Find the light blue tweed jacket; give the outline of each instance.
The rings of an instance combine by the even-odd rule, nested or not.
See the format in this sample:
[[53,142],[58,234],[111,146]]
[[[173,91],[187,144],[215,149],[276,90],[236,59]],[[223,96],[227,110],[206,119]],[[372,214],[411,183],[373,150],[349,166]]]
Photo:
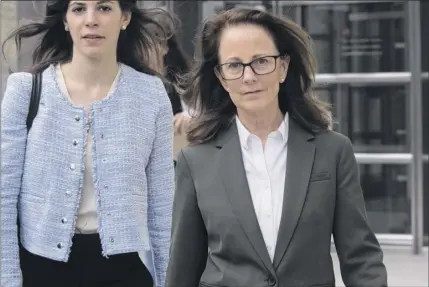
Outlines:
[[161,80],[155,77],[141,73],[125,65],[121,65],[121,71],[116,88],[110,96],[92,105],[90,121],[81,107],[73,106],[61,93],[53,64],[44,71],[41,99],[38,114],[28,135],[26,125],[32,81],[31,73],[15,73],[9,76],[1,110],[1,287],[21,287],[22,278],[19,263],[17,228],[16,220],[18,211],[21,223],[20,233],[23,246],[32,253],[60,261],[67,261],[70,253],[80,195],[82,189],[87,125],[91,124],[94,138],[93,151],[94,182],[98,199],[99,231],[104,256],[128,252],[139,252],[152,249],[155,264],[156,286],[164,286],[166,271],[169,258],[170,235],[174,186],[173,147],[173,116],[170,102]]

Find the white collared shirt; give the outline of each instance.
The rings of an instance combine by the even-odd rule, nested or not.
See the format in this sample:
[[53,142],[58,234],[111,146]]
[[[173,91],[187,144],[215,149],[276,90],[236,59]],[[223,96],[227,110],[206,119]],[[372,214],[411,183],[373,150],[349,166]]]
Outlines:
[[243,162],[251,195],[256,215],[268,252],[273,261],[282,212],[286,170],[287,151],[288,129],[289,120],[287,112],[285,118],[278,129],[270,133],[265,144],[265,151],[260,139],[249,132],[236,116],[236,120],[243,158]]

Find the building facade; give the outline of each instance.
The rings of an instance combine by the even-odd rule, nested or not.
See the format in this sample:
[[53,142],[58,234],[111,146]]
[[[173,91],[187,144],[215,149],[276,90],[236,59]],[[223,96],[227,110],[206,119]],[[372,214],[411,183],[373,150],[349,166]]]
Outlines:
[[[240,6],[267,10],[279,15],[290,17],[305,28],[313,38],[319,69],[317,80],[320,94],[332,101],[336,122],[335,129],[346,135],[352,140],[360,168],[361,180],[370,223],[382,244],[409,245],[415,253],[419,253],[422,245],[427,245],[429,218],[429,165],[428,161],[429,145],[429,115],[422,109],[429,108],[429,53],[421,53],[429,50],[429,34],[429,1],[338,1],[140,1],[140,7],[160,7],[175,12],[182,21],[182,28],[179,32],[179,38],[186,52],[191,56],[194,51],[193,40],[202,20],[207,17],[222,10]],[[44,1],[1,1],[1,38],[20,22],[36,19],[43,9]],[[8,63],[20,70],[30,64],[30,57],[29,53],[18,56],[16,62]],[[4,62],[2,62],[2,86],[7,75]],[[14,49],[8,49],[7,54],[14,56]],[[32,43],[27,43],[27,50],[31,50]]]

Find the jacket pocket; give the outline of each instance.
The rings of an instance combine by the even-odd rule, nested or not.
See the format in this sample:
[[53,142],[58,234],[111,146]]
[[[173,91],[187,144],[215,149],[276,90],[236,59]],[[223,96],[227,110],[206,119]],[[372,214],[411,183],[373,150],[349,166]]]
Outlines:
[[200,282],[199,285],[199,287],[229,287],[227,286],[219,285],[207,284],[209,283]]
[[320,172],[311,174],[310,178],[310,182],[314,182],[319,181],[329,180],[331,179],[331,175],[330,173],[326,171],[324,171]]
[[314,285],[310,285],[309,287],[335,287],[335,282],[329,282],[331,283],[318,284]]

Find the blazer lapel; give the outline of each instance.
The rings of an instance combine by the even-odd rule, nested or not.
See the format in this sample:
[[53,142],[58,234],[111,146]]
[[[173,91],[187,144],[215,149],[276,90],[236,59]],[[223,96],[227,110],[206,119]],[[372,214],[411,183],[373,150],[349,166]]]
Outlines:
[[289,128],[287,163],[283,204],[281,220],[279,230],[274,257],[273,264],[276,269],[280,263],[289,245],[302,211],[306,197],[310,177],[312,169],[315,151],[314,143],[311,140],[315,137],[301,129],[291,118]]
[[221,178],[227,194],[231,203],[232,208],[255,251],[258,255],[267,269],[274,273],[274,271],[259,225],[254,208],[242,159],[242,153],[237,128],[234,120],[229,129],[225,134],[218,142],[217,147],[221,148],[219,166]]

